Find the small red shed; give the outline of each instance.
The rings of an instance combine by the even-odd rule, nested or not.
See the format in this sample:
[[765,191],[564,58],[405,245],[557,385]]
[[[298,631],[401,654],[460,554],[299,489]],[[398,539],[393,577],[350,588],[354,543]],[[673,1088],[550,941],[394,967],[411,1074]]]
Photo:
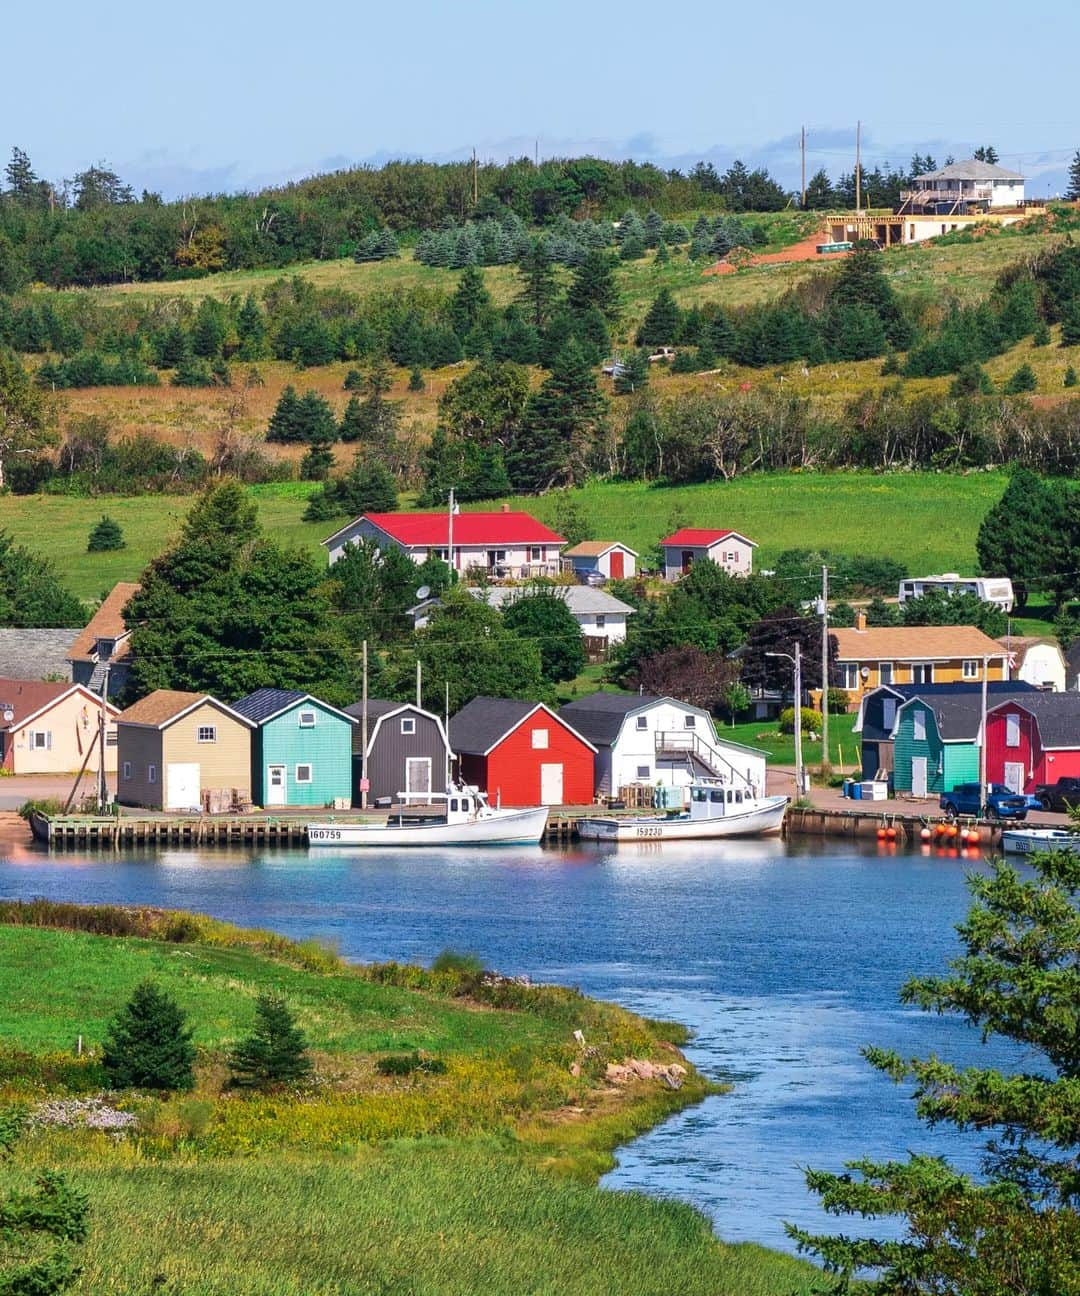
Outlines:
[[595,748],[543,703],[477,696],[450,720],[449,743],[459,762],[459,777],[484,791],[493,805],[513,806],[590,804],[593,798]]
[[1063,777],[1080,776],[1080,693],[1034,692],[995,706],[987,715],[986,750],[986,777],[988,782],[1003,784],[1017,791],[1030,792],[1037,784],[1052,783]]

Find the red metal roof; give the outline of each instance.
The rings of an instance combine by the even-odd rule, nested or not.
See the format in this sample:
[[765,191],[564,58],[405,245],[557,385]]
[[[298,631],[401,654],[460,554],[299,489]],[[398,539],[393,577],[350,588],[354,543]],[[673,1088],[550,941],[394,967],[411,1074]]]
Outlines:
[[698,528],[682,528],[659,542],[663,546],[671,545],[692,546],[709,546],[725,539],[730,536],[735,536],[751,544],[755,544],[742,534],[729,529],[722,529],[718,530]]
[[[513,544],[563,544],[565,539],[527,513],[520,512],[472,512],[455,514],[453,526],[453,546],[495,546]],[[428,546],[445,547],[448,537],[448,513],[443,511],[422,513],[365,513],[363,517],[406,547]]]

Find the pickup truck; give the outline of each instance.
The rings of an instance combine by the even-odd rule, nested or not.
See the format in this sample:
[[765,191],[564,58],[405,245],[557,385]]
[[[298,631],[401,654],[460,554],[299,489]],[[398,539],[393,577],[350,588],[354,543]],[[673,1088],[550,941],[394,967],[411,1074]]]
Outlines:
[[1071,806],[1080,805],[1080,777],[1064,777],[1058,779],[1055,783],[1036,786],[1033,793],[1044,810],[1062,813],[1067,812]]
[[1025,820],[1028,810],[1028,797],[1014,793],[1002,784],[992,784],[984,802],[981,785],[977,783],[959,784],[949,792],[941,794],[938,807],[950,818],[961,816],[978,816],[983,814],[990,819]]

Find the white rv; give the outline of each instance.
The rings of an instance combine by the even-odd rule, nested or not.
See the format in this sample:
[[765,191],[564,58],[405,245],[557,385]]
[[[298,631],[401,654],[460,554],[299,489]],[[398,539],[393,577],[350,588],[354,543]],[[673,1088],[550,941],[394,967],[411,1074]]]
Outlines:
[[946,573],[941,575],[906,579],[899,584],[899,603],[937,591],[950,595],[958,593],[970,593],[987,602],[995,604],[1007,613],[1011,613],[1014,602],[1014,593],[1011,580],[1007,578],[964,578],[955,573]]

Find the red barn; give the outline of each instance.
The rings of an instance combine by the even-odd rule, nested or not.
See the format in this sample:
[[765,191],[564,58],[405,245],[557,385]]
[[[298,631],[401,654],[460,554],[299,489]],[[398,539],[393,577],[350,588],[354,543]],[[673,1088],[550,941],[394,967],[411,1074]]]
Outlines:
[[1065,693],[1034,692],[994,707],[987,715],[986,751],[986,776],[988,782],[1004,784],[1014,790],[1029,792],[1038,784],[1051,783],[1064,776],[1080,776],[1080,693]]
[[459,761],[460,778],[486,792],[491,803],[514,806],[590,804],[593,798],[595,748],[543,703],[477,696],[450,720],[449,742]]

